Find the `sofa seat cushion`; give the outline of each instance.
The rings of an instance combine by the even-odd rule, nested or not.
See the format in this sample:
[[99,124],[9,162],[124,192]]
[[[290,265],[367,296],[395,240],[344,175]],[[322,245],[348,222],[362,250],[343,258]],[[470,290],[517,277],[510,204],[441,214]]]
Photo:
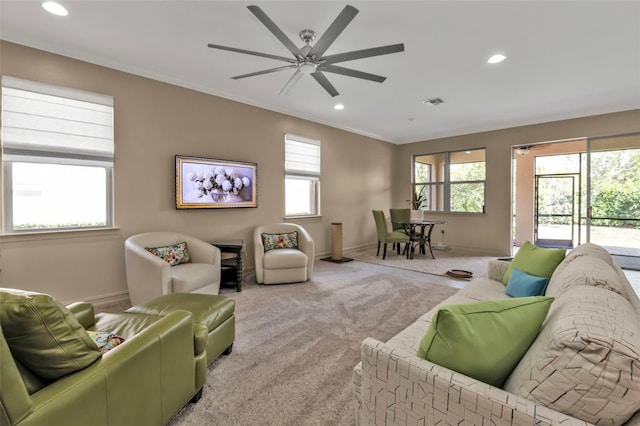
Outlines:
[[575,286],[590,286],[603,288],[610,291],[616,292],[626,298],[626,292],[622,283],[621,278],[613,267],[606,262],[597,257],[585,256],[575,256],[566,259],[564,265],[556,271],[552,277],[545,293],[548,296],[557,297],[565,293]]
[[109,332],[121,336],[126,340],[130,339],[162,318],[155,315],[134,315],[127,313],[100,313],[96,315],[95,327],[90,328],[94,331],[98,331]]
[[61,377],[85,368],[101,357],[97,347],[84,329],[69,310],[47,294],[5,288],[0,291],[0,320],[8,346],[16,359],[40,378],[55,380]]
[[293,249],[279,249],[275,250],[271,250],[264,253],[263,264],[264,269],[287,269],[306,268],[308,263],[307,257],[305,253],[299,250]]
[[537,338],[505,383],[504,390],[593,424],[622,424],[640,408],[640,324],[637,313],[626,299],[617,293],[597,287],[577,286],[556,299]]
[[149,315],[164,316],[173,311],[178,310],[185,310],[192,313],[194,322],[205,325],[210,332],[215,329],[234,314],[235,306],[235,301],[225,296],[188,293],[174,293],[157,297],[141,305],[135,306],[127,310],[127,313],[144,314]]
[[173,292],[190,292],[194,291],[219,280],[219,266],[206,263],[188,263],[174,266],[171,268],[172,282],[172,286]]

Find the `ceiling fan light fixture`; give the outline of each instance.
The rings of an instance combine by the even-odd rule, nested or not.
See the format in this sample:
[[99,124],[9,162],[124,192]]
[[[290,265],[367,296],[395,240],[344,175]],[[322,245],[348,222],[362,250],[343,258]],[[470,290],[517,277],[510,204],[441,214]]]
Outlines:
[[301,73],[306,74],[311,74],[315,72],[316,70],[317,65],[312,62],[304,62],[299,64],[298,69]]
[[530,151],[531,147],[529,146],[523,146],[521,147],[517,147],[515,150],[516,154],[521,155],[527,155]]

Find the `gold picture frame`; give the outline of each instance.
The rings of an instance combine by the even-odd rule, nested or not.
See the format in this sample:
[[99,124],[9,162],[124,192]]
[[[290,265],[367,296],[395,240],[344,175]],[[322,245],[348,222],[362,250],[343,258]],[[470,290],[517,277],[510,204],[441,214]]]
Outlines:
[[229,208],[257,208],[257,163],[225,160],[209,158],[176,155],[175,160],[176,192],[176,209]]

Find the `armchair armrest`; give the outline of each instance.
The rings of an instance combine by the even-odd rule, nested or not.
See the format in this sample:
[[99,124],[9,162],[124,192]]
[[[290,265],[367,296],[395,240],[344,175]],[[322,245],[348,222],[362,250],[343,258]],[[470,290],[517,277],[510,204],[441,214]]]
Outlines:
[[[168,314],[141,332],[105,354],[87,368],[64,377],[32,395],[33,411],[20,425],[60,424],[71,425],[104,424],[130,424],[167,424],[176,412],[193,397],[198,390],[196,383],[205,379],[195,377],[198,372],[195,366],[193,339],[194,335],[192,315],[185,311],[176,311]],[[199,373],[206,374],[206,370]]]
[[89,303],[85,302],[76,302],[66,306],[69,310],[84,328],[87,329],[95,325],[95,314],[93,305]]
[[385,418],[394,419],[394,424],[499,424],[546,424],[585,425],[585,422],[563,414],[474,379],[419,358],[414,354],[400,348],[393,348],[372,338],[366,338],[361,347],[361,370],[358,416],[359,421],[363,424],[375,424],[384,423]]

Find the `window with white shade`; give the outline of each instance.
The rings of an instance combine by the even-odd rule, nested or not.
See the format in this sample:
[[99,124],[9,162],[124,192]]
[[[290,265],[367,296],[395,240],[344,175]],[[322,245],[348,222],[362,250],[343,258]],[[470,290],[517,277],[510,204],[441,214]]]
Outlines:
[[112,174],[114,158],[113,123],[113,97],[6,76],[2,76],[2,155],[4,194],[4,232],[10,233],[36,231],[112,227]]
[[293,135],[285,134],[285,217],[320,216],[320,172],[321,146],[320,141]]

